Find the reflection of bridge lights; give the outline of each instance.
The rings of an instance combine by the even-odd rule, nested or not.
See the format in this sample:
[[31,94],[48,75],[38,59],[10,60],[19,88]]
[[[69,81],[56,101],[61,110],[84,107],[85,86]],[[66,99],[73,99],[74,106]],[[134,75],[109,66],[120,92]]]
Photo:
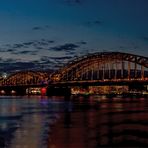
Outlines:
[[140,98],[140,101],[144,101],[146,99],[144,98]]
[[48,100],[44,99],[42,99],[41,98],[40,103],[44,105],[48,105]]
[[117,111],[123,111],[123,104],[119,103],[114,103],[116,104],[113,104],[114,109]]

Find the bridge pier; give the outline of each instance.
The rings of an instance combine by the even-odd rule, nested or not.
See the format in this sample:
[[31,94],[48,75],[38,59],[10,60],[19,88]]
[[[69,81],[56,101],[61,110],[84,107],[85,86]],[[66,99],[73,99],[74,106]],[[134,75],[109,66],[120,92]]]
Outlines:
[[133,90],[140,91],[146,91],[145,84],[135,83],[133,83],[129,85],[129,91]]
[[48,86],[47,91],[47,96],[67,96],[71,95],[71,88],[66,86]]

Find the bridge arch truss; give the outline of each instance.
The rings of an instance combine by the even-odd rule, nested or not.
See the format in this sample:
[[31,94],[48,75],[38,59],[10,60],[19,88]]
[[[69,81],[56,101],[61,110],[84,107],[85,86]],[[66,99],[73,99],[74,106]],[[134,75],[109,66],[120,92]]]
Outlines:
[[67,66],[64,67],[58,71],[51,75],[51,80],[54,82],[77,81],[98,80],[116,80],[120,79],[135,80],[141,79],[139,80],[147,80],[148,78],[148,58],[146,57],[136,55],[127,53],[115,52],[101,52],[99,53],[95,53],[87,56],[83,56],[74,60],[73,61],[68,63]]
[[12,74],[6,78],[2,78],[0,81],[0,85],[3,86],[17,86],[21,85],[19,86],[32,85],[40,85],[44,83],[48,83],[47,82],[49,78],[48,74],[47,72],[33,71],[19,71],[21,72],[17,72]]

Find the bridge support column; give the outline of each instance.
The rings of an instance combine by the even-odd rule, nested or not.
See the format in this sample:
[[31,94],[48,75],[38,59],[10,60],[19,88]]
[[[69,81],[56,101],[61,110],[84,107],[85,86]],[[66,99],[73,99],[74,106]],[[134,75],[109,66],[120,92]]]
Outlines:
[[128,63],[128,77],[129,81],[131,77],[130,74],[131,66],[129,60]]
[[135,78],[137,78],[137,63],[135,63],[134,74],[135,72]]
[[144,67],[145,66],[141,65],[141,79],[144,80]]
[[111,71],[110,64],[108,64],[108,78],[111,79]]
[[102,80],[104,80],[104,64],[102,67]]
[[93,80],[94,73],[93,66],[91,69],[91,80]]
[[118,61],[116,61],[115,70],[115,79],[117,79],[118,66]]
[[99,61],[97,64],[97,79],[101,78],[99,76],[100,72],[98,71],[100,70]]
[[121,78],[123,79],[124,77],[124,63],[125,62],[121,61],[120,66],[121,66],[120,77]]
[[86,71],[86,78],[88,81],[89,77],[89,68],[87,68]]
[[71,95],[71,88],[66,86],[48,86],[47,91],[47,95],[50,96],[67,96]]

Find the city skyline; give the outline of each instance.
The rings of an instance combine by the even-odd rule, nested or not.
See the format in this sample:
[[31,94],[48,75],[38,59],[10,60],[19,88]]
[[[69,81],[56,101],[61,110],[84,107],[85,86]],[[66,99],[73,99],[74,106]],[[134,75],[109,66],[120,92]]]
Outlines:
[[147,49],[148,47],[148,8],[147,10],[148,2],[145,0],[124,0],[126,1],[118,0],[20,0],[14,0],[13,2],[10,0],[2,0],[0,3],[1,28],[0,29],[0,68],[2,72],[30,69],[55,69],[75,58],[90,53],[108,51],[115,51],[124,52],[141,55],[147,57],[148,53]]

